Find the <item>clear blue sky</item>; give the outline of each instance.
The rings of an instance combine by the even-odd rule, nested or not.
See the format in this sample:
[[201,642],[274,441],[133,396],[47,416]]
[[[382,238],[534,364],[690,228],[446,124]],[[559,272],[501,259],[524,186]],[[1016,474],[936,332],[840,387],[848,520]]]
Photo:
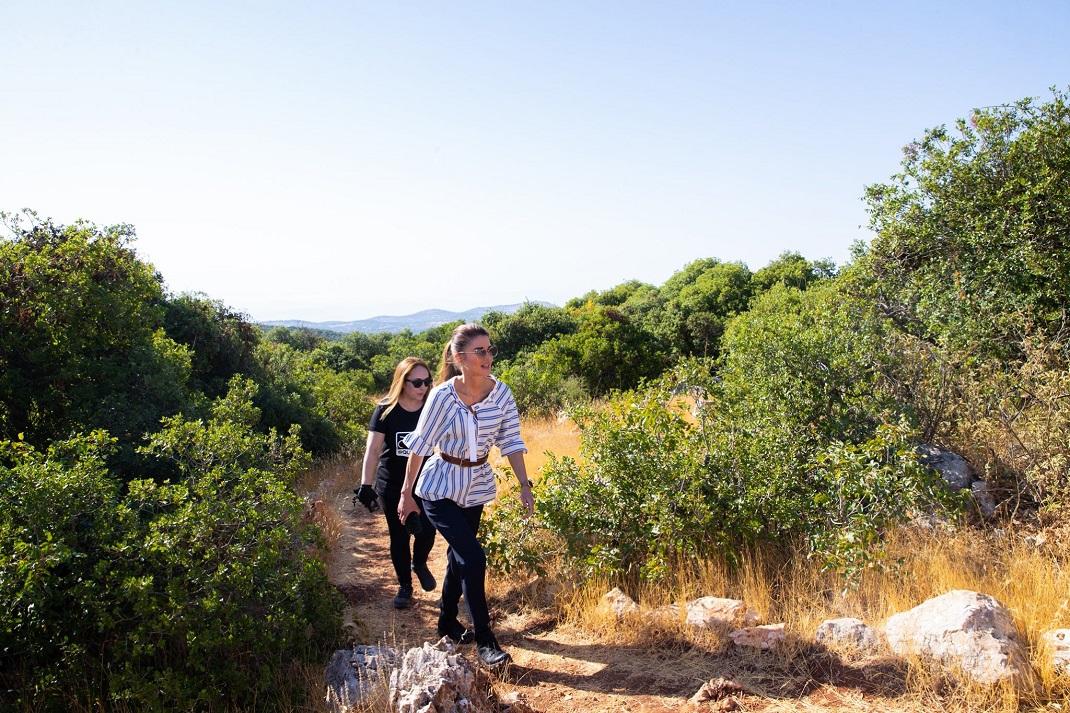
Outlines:
[[868,238],[862,188],[897,171],[902,146],[930,127],[967,115],[972,108],[1049,94],[1049,86],[1070,84],[1070,2],[723,3],[711,2],[141,2],[6,0],[0,7],[0,210],[30,207],[59,221],[130,222],[138,229],[137,251],[160,270],[172,291],[201,291],[259,319],[352,319],[435,307],[453,309],[534,299],[556,302],[634,278],[658,284],[694,258],[712,256],[760,267],[786,249],[844,262],[853,241]]

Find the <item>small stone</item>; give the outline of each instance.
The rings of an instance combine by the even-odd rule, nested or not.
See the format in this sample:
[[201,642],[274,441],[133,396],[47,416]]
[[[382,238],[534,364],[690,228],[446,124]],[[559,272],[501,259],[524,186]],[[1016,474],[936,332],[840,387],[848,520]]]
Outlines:
[[786,636],[784,623],[778,623],[742,628],[731,632],[730,637],[737,646],[756,648],[764,650],[772,649],[779,643],[785,640]]
[[598,606],[598,610],[605,613],[614,615],[617,619],[626,615],[638,612],[639,608],[635,601],[617,587],[615,587],[603,595]]
[[752,692],[741,684],[733,680],[721,677],[717,677],[703,684],[693,696],[689,700],[690,703],[698,704],[721,700],[736,694],[746,694]]
[[687,614],[686,619],[687,623],[693,626],[705,628],[713,628],[757,624],[758,616],[749,612],[747,606],[743,601],[734,599],[706,596],[687,602],[686,607]]
[[1057,672],[1063,674],[1070,674],[1070,629],[1055,629],[1044,633],[1042,638],[1049,652],[1053,668]]
[[880,635],[858,618],[846,617],[844,618],[830,619],[823,622],[817,627],[815,638],[819,643],[835,646],[844,646],[865,651],[874,651],[880,647]]

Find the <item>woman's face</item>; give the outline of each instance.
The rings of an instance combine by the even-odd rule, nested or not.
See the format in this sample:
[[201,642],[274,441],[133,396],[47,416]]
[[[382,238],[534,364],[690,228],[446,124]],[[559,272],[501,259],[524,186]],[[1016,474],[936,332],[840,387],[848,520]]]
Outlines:
[[[407,374],[404,380],[403,391],[403,395],[408,399],[417,400],[421,401],[425,400],[430,388],[430,375],[427,369],[423,366],[417,365]],[[413,384],[414,381],[419,383],[419,385]]]
[[491,352],[492,347],[489,337],[481,335],[473,338],[469,342],[456,357],[456,363],[466,378],[470,376],[490,376],[494,358]]

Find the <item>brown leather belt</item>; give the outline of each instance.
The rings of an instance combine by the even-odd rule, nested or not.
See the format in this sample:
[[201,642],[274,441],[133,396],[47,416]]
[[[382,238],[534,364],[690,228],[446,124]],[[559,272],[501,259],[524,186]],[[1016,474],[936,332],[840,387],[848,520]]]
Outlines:
[[441,458],[447,462],[458,466],[470,468],[481,465],[487,462],[488,455],[485,455],[478,460],[472,461],[457,458],[443,452],[438,453]]

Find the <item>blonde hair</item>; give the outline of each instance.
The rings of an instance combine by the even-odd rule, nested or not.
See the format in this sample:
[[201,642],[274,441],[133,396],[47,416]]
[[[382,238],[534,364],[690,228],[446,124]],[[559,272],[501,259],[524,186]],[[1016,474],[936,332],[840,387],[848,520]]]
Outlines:
[[[382,413],[382,417],[386,417],[398,403],[406,380],[411,372],[417,367],[424,367],[430,377],[431,371],[424,360],[410,356],[401,360],[395,368],[391,384],[386,395],[377,403],[387,407]],[[430,391],[430,387],[424,394],[425,401]]]
[[475,338],[479,336],[490,336],[487,330],[480,325],[472,323],[460,325],[454,329],[450,339],[445,345],[437,378],[438,383],[443,383],[447,380],[461,373],[454,363],[453,356],[462,351]]

